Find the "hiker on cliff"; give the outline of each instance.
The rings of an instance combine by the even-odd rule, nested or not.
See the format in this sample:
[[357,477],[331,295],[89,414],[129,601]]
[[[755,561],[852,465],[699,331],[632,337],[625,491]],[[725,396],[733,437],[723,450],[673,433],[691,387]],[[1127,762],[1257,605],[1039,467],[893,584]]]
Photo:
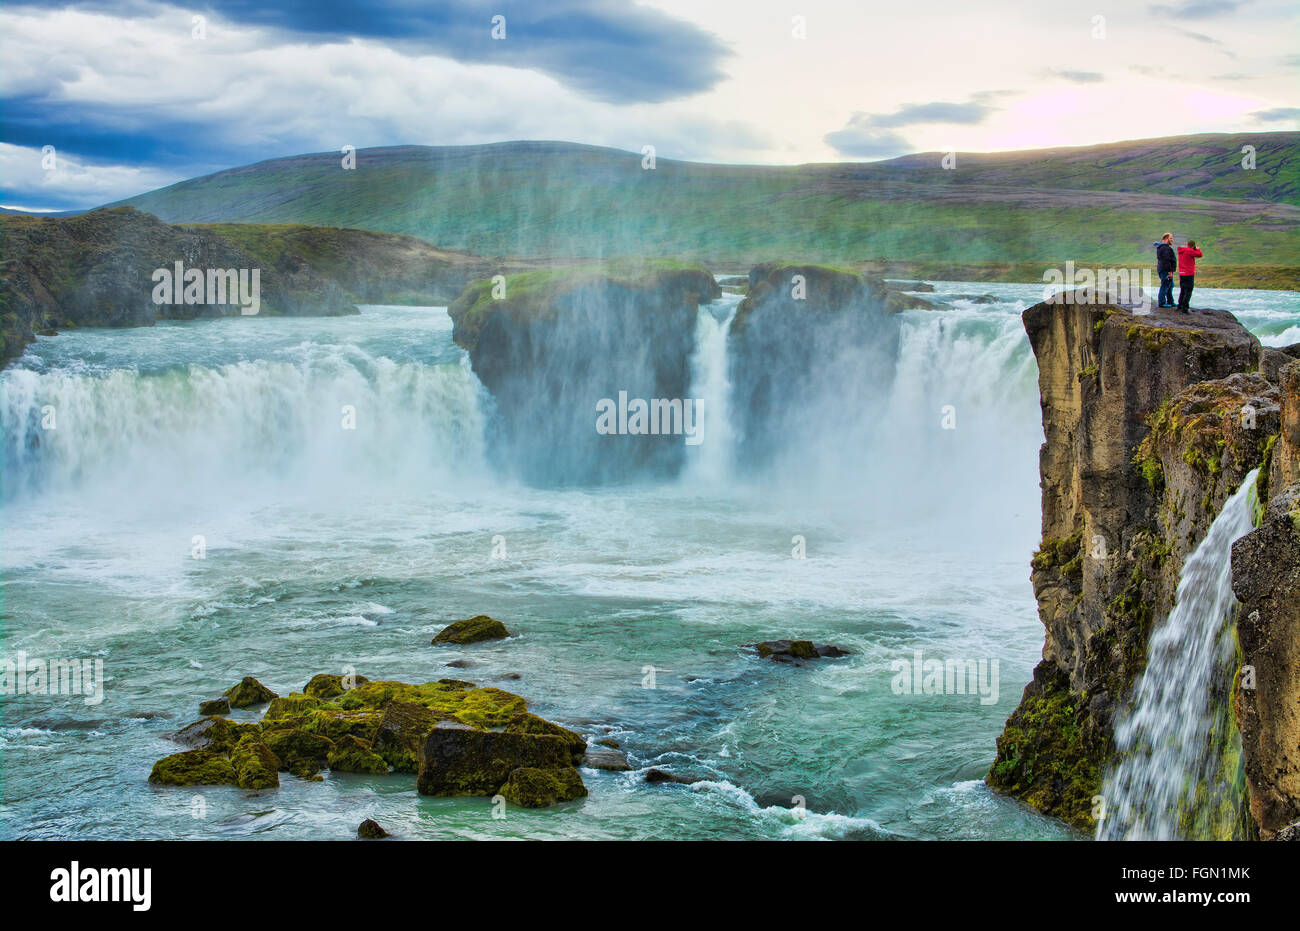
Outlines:
[[1186,246],[1178,248],[1179,297],[1177,306],[1179,310],[1185,313],[1190,313],[1190,298],[1193,290],[1195,271],[1195,260],[1203,255],[1202,251],[1196,247],[1195,241],[1189,239]]
[[1165,233],[1159,242],[1152,243],[1156,250],[1157,272],[1161,282],[1158,295],[1158,307],[1173,307],[1173,276],[1176,265],[1176,259],[1174,249],[1172,245],[1172,233]]

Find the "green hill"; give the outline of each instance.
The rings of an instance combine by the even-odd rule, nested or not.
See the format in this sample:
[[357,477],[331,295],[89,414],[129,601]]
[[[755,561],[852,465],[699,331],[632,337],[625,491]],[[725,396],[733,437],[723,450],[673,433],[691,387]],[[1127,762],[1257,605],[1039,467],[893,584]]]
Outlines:
[[[640,154],[560,142],[519,142],[443,148],[407,146],[359,150],[355,170],[344,170],[335,152],[281,158],[194,179],[123,201],[172,223],[217,222],[298,223],[399,233],[477,255],[559,259],[616,255],[673,256],[738,266],[781,257],[839,263],[884,260],[979,263],[1147,262],[1153,238],[1165,230],[1201,241],[1208,264],[1293,265],[1300,248],[1300,132],[1245,135],[1200,135],[1067,149],[995,154],[958,154],[955,170],[942,169],[939,154],[909,156],[884,162],[789,166],[712,165],[659,159],[654,170],[643,170]],[[1257,169],[1243,170],[1240,151],[1245,143],[1256,146]]]

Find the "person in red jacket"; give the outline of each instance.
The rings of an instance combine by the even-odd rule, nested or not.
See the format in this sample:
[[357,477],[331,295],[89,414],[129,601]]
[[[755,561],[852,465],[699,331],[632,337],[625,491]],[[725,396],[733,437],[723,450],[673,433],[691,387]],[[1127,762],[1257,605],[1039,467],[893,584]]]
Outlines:
[[1177,248],[1179,283],[1180,288],[1177,308],[1184,313],[1190,313],[1190,298],[1194,287],[1195,265],[1195,260],[1203,256],[1202,251],[1196,247],[1195,241],[1189,239],[1186,246]]

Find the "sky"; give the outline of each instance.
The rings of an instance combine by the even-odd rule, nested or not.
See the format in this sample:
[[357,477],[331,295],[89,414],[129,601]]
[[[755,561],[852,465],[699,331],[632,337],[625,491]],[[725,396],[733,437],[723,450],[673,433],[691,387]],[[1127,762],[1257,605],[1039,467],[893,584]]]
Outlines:
[[521,139],[568,140],[697,161],[776,164],[875,160],[920,151],[995,151],[1076,145],[1202,132],[1271,132],[1300,129],[1300,4],[1293,0],[1187,0],[1063,3],[1034,0],[927,0],[921,4],[864,0],[530,0],[382,0],[364,5],[325,0],[225,0],[186,6],[148,0],[9,3],[0,8],[0,205],[37,209],[85,209],[192,177],[276,156],[396,144],[455,145]]

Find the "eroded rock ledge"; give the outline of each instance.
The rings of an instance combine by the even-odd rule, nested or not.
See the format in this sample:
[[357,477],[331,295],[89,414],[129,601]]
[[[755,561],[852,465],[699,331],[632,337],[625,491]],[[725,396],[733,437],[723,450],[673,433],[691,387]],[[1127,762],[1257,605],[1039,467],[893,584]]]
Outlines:
[[1001,737],[987,783],[1081,827],[1093,827],[1091,809],[1111,753],[1114,712],[1145,665],[1148,637],[1168,617],[1183,563],[1245,475],[1272,457],[1281,421],[1282,388],[1264,373],[1277,373],[1276,358],[1227,312],[1205,309],[1188,316],[1155,309],[1147,316],[1119,303],[1091,303],[1091,294],[1073,303],[1041,303],[1022,315],[1038,363],[1045,441],[1040,453],[1043,540],[1032,561],[1032,583],[1046,633],[1043,658]]
[[1232,558],[1232,585],[1242,605],[1237,631],[1244,661],[1236,697],[1236,713],[1243,744],[1244,765],[1251,814],[1263,839],[1295,838],[1300,817],[1300,361],[1282,368],[1279,378],[1282,389],[1281,428],[1270,449],[1263,484],[1267,497],[1258,529],[1234,543]]
[[492,395],[496,411],[491,437],[494,459],[524,479],[546,485],[628,480],[644,474],[675,474],[686,458],[680,415],[676,432],[628,437],[601,435],[596,430],[598,400],[619,399],[687,399],[690,388],[690,364],[699,308],[722,294],[712,275],[702,267],[675,262],[630,260],[594,265],[531,271],[471,283],[449,307],[455,342],[468,352],[475,374]]

